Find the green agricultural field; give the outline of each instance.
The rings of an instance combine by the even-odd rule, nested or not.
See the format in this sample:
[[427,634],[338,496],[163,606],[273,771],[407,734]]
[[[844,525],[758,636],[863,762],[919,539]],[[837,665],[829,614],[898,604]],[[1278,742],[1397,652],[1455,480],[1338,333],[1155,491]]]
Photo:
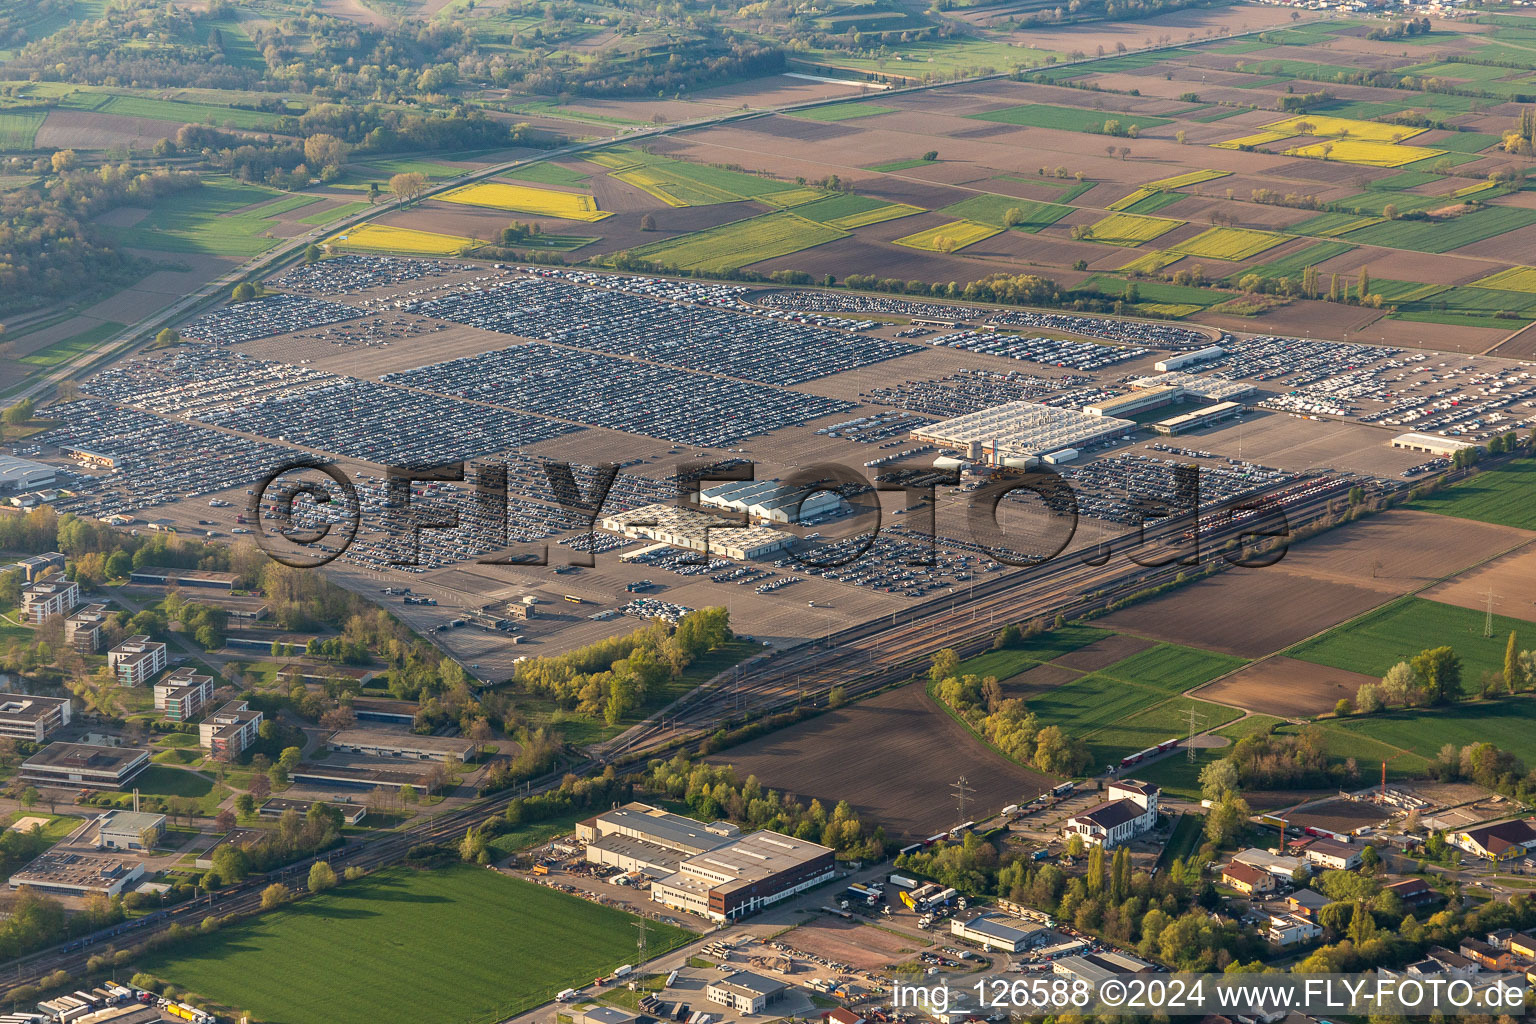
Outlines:
[[786,255],[846,236],[845,232],[804,218],[786,211],[741,220],[639,247],[629,251],[633,256],[683,270],[727,271],[771,258]]
[[961,662],[957,670],[960,675],[971,674],[982,677],[991,676],[1002,681],[1098,640],[1114,635],[1111,631],[1079,624],[1069,624],[1062,627],[1038,634],[1030,638],[1020,647],[989,651]]
[[[372,1024],[387,1020],[428,1020],[490,1024],[545,1002],[561,989],[586,982],[635,957],[635,916],[479,868],[457,866],[437,871],[391,870],[343,885],[330,892],[154,954],[142,963],[143,969],[182,988],[261,1019],[297,1024]],[[647,927],[647,948],[653,955],[681,945],[694,936],[676,927],[650,922]],[[467,942],[495,955],[466,955]]]
[[276,129],[282,115],[264,111],[246,110],[214,105],[162,100],[138,96],[112,95],[108,101],[96,108],[98,112],[123,116],[136,117],[178,123],[204,123],[250,130],[267,131]]
[[912,158],[867,167],[863,169],[886,173],[892,173],[923,166],[938,161],[930,161],[920,158]]
[[1389,781],[1412,778],[1422,778],[1428,771],[1430,763],[1418,755],[1365,735],[1361,732],[1345,728],[1331,720],[1327,722],[1301,726],[1289,724],[1279,727],[1276,731],[1281,734],[1294,735],[1305,729],[1315,730],[1322,740],[1323,749],[1332,762],[1345,762],[1354,758],[1363,780],[1380,779],[1380,764],[1387,762]]
[[675,160],[622,147],[594,156],[593,161],[610,168],[609,175],[643,190],[674,207],[710,205],[756,198],[803,188],[793,183],[718,167]]
[[1202,114],[1189,120],[1199,123],[1211,123],[1246,112],[1247,107],[1224,107],[1214,112]]
[[1495,614],[1492,638],[1484,636],[1485,612],[1449,605],[1411,596],[1399,599],[1282,652],[1290,657],[1372,676],[1382,677],[1397,662],[1407,660],[1425,649],[1449,644],[1461,660],[1463,689],[1475,693],[1485,672],[1501,673],[1508,634],[1513,631],[1527,637],[1536,637],[1536,623]]
[[581,188],[589,188],[589,175],[556,163],[546,161],[525,166],[506,172],[504,176],[515,180],[542,184]]
[[947,38],[885,43],[879,56],[857,57],[840,50],[810,50],[797,53],[788,70],[819,72],[848,70],[863,73],[872,72],[897,77],[945,76],[963,73],[972,74],[983,68],[1004,71],[1041,65],[1049,58],[1064,59],[1066,54],[1042,48],[1025,49],[1005,41],[985,40],[966,35],[955,35]]
[[113,322],[102,322],[77,334],[30,353],[18,360],[27,365],[45,367],[56,366],[86,352],[90,351],[102,342],[125,329],[125,324]]
[[1408,507],[1455,517],[1519,528],[1536,530],[1536,501],[1531,500],[1536,486],[1536,458],[1518,458],[1497,468],[1480,471],[1470,479],[1412,501]]
[[1515,754],[1528,763],[1536,762],[1536,699],[1527,694],[1491,700],[1470,701],[1442,708],[1401,710],[1347,718],[1338,723],[1338,727],[1392,746],[1408,750],[1426,759],[1434,759],[1442,746],[1448,743],[1460,747],[1479,742],[1490,742],[1501,749]]
[[1099,670],[1101,674],[1170,694],[1182,693],[1247,664],[1247,659],[1164,642]]
[[897,108],[881,106],[867,102],[854,101],[833,104],[792,112],[790,116],[810,120],[828,122],[837,122],[897,112]]
[[[1052,224],[1073,212],[1073,207],[1020,199],[985,192],[936,211],[956,218],[987,224],[996,227],[1010,227],[1032,233]],[[1009,211],[1017,211],[1015,224],[1008,224]]]
[[1007,180],[1031,184],[1058,190],[1061,194],[1056,197],[1055,202],[1062,204],[1069,204],[1079,196],[1095,187],[1097,182],[1090,180],[1079,181],[1074,178],[1064,178],[1046,177],[1042,175],[1032,176],[1009,174],[996,175],[996,180]]
[[1152,214],[1163,208],[1187,198],[1186,194],[1172,191],[1167,192],[1159,192],[1141,199],[1123,208],[1124,212],[1135,214]]
[[1429,171],[1419,170],[1408,170],[1399,172],[1389,177],[1373,181],[1368,184],[1366,188],[1381,190],[1399,190],[1423,186],[1442,180],[1442,176]]
[[[1196,730],[1226,723],[1241,716],[1243,711],[1226,706],[1179,696],[1133,714],[1114,724],[1085,736],[1092,758],[1090,772],[1097,766],[1113,763],[1126,755],[1140,751],[1170,739],[1188,734],[1191,712],[1196,715]],[[1169,758],[1186,760],[1187,756],[1182,750]]]
[[36,134],[46,117],[46,113],[42,111],[13,111],[0,113],[0,151],[26,151],[34,148]]
[[1254,274],[1265,280],[1283,277],[1299,278],[1306,267],[1317,265],[1353,249],[1352,245],[1340,242],[1318,242],[1290,254],[1237,273],[1234,278]]
[[1443,222],[1398,220],[1373,225],[1348,233],[1351,242],[1430,253],[1442,253],[1536,223],[1536,210],[1511,207],[1489,207]]
[[[1074,291],[1095,293],[1111,298],[1125,298],[1129,287],[1134,287],[1136,303],[1169,306],[1191,306],[1202,308],[1226,301],[1230,296],[1208,288],[1170,284],[1158,281],[1129,281],[1111,274],[1101,273],[1084,280]],[[1164,413],[1158,420],[1170,414]]]
[[846,230],[922,212],[919,208],[902,204],[894,204],[878,199],[853,193],[845,193],[831,196],[798,206],[794,210],[795,215],[815,222]]
[[967,116],[974,119],[1020,126],[1046,128],[1098,134],[1114,134],[1105,131],[1106,123],[1117,122],[1125,131],[1134,126],[1143,130],[1171,123],[1171,119],[1142,114],[1136,114],[1030,103]]
[[1432,142],[1432,148],[1467,154],[1477,154],[1501,142],[1501,136],[1475,132],[1457,132]]
[[369,209],[371,204],[361,201],[344,204],[297,219],[299,223],[318,226],[325,225]]
[[272,218],[318,201],[318,197],[298,195],[274,199],[282,194],[269,189],[222,178],[207,180],[201,188],[173,195],[156,204],[147,217],[135,225],[112,232],[123,245],[154,250],[248,258],[276,246],[282,239],[263,236],[273,228]]
[[1438,288],[1430,293],[1397,303],[1402,312],[1412,314],[1445,315],[1457,317],[1471,316],[1499,320],[1512,331],[1523,321],[1536,320],[1536,294],[1490,289],[1471,286],[1454,286],[1447,288]]

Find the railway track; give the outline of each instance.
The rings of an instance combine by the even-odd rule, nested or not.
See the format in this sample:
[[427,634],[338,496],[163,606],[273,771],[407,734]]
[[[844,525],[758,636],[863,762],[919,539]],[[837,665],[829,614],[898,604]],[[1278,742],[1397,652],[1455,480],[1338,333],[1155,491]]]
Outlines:
[[[557,788],[567,774],[584,775],[609,763],[629,763],[659,754],[723,727],[755,719],[807,702],[823,701],[835,685],[855,697],[909,678],[934,650],[949,645],[965,657],[986,648],[999,625],[1057,614],[1078,614],[1104,606],[1129,590],[1156,586],[1196,567],[1174,563],[1150,568],[1114,557],[1142,544],[1176,539],[1188,529],[1188,516],[1147,530],[1144,539],[1129,534],[1103,545],[1104,559],[1092,565],[1077,557],[980,582],[972,590],[917,605],[894,623],[881,619],[854,625],[771,660],[738,678],[716,679],[673,706],[664,720],[641,723],[596,757],[585,759],[512,790],[476,799],[426,821],[374,839],[358,841],[247,880],[234,887],[18,959],[0,985],[7,989],[37,983],[61,968],[79,978],[94,955],[161,935],[173,926],[195,927],[208,917],[258,912],[263,889],[277,881],[302,892],[311,864],[322,859],[339,868],[374,869],[400,861],[414,845],[459,840],[466,829],[503,810],[517,796],[544,793]],[[1353,480],[1295,482],[1270,494],[1315,485],[1316,492],[1283,508],[1293,528],[1322,517]],[[1201,537],[1202,562],[1220,557],[1225,541],[1252,528],[1234,521]],[[1203,515],[1221,515],[1222,506]]]
[[[1073,557],[978,584],[974,593],[924,602],[893,625],[882,619],[855,626],[777,658],[737,677],[718,678],[677,704],[659,719],[639,725],[602,751],[603,760],[629,762],[670,749],[703,731],[746,722],[802,703],[822,701],[834,686],[842,686],[852,697],[907,679],[934,650],[949,645],[965,656],[985,648],[1000,625],[1058,614],[1077,614],[1103,607],[1127,591],[1157,586],[1198,567],[1178,564],[1148,568],[1129,561],[1117,565],[1116,556],[1145,542],[1132,534],[1109,542],[1100,550],[1109,557],[1097,566]],[[1323,486],[1322,490],[1284,508],[1293,527],[1317,520],[1350,484],[1341,478]],[[1219,558],[1225,541],[1250,527],[1236,522],[1201,537],[1202,562]],[[1186,530],[1186,523],[1173,521],[1147,533],[1146,541],[1165,540]],[[1294,482],[1279,491],[1302,487]]]

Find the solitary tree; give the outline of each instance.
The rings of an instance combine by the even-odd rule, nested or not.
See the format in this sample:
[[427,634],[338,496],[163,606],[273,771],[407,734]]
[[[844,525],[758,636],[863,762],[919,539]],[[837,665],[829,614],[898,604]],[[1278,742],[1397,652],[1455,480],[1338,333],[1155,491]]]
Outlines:
[[281,883],[274,883],[263,890],[261,900],[261,909],[266,910],[272,910],[288,902],[292,896],[291,890],[285,885]]
[[1427,704],[1434,705],[1448,703],[1457,699],[1461,693],[1461,662],[1450,646],[1442,646],[1422,651],[1411,660],[1411,665],[1418,678],[1423,682]]
[[310,869],[307,882],[307,886],[311,892],[322,892],[334,887],[338,880],[334,870],[326,861],[316,861]]
[[1511,630],[1508,638],[1505,655],[1503,673],[1503,680],[1507,689],[1511,694],[1518,691],[1521,674],[1516,631]]

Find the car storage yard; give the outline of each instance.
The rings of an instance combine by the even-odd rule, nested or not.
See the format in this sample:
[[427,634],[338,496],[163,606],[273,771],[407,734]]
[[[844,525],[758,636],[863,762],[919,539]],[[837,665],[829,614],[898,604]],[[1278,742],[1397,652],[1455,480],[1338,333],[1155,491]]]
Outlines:
[[[881,535],[874,548],[843,568],[819,568],[786,558],[685,567],[681,556],[620,561],[645,544],[606,533],[587,543],[578,517],[560,510],[541,463],[552,458],[582,467],[617,462],[622,468],[604,512],[672,500],[679,461],[753,459],[758,479],[781,478],[810,463],[837,462],[869,477],[893,468],[926,467],[941,451],[907,434],[928,421],[1024,398],[1070,409],[1120,393],[1170,351],[1210,343],[1212,331],[1185,325],[809,291],[768,291],[688,281],[355,254],[281,272],[275,297],[228,307],[186,328],[193,343],[112,366],[86,382],[82,398],[35,450],[47,459],[64,443],[134,463],[134,472],[77,465],[67,512],[161,517],[179,531],[248,534],[246,490],[266,468],[297,458],[336,458],[364,501],[358,539],[329,571],[363,593],[403,585],[438,602],[397,609],[411,625],[431,631],[466,613],[536,595],[551,612],[502,635],[473,626],[435,633],[445,647],[492,678],[508,674],[518,656],[568,648],[625,630],[625,611],[652,613],[644,598],[686,608],[722,604],[760,641],[783,646],[962,588],[1003,568],[974,543],[964,493],[940,489],[936,566],[910,566],[924,546],[924,526],[900,493],[883,493]],[[1319,401],[1332,400],[1322,382],[1358,363],[1368,379],[1348,416],[1328,423],[1264,409],[1191,436],[1100,445],[1063,470],[1081,495],[1074,548],[1096,544],[1134,525],[1126,501],[1158,498],[1172,463],[1201,466],[1206,501],[1329,468],[1395,480],[1424,456],[1387,447],[1372,396],[1388,387],[1481,387],[1508,363],[1490,358],[1427,368],[1413,357],[1359,346],[1241,339],[1215,370],[1256,382],[1260,405],[1301,385]],[[1229,573],[1197,592],[1208,599],[1214,587],[1279,589],[1268,636],[1250,637],[1252,623],[1211,624],[1228,601],[1161,619],[1161,637],[1252,656],[1369,606],[1384,580],[1341,582],[1328,602],[1310,599],[1290,564],[1258,574]],[[460,458],[507,464],[508,512],[504,525],[476,510],[477,478],[426,487],[412,504],[460,514],[457,529],[422,529],[417,558],[384,515],[384,465],[452,462]],[[1027,501],[1008,500],[999,514],[1010,546],[1025,554],[1053,551],[1058,526]],[[598,564],[554,577],[540,567],[481,563],[511,542],[558,565],[593,551]],[[908,326],[950,312],[955,322],[988,320],[992,331]],[[857,528],[838,519],[793,532],[845,536]],[[223,473],[212,478],[190,453],[217,453]],[[1139,633],[1138,608],[1111,624]],[[1145,607],[1195,600],[1179,593]]]

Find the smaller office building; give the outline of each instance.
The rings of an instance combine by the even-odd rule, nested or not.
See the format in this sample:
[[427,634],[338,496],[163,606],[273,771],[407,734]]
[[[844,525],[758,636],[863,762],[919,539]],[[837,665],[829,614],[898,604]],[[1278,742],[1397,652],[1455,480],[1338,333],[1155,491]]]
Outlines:
[[788,986],[781,982],[748,972],[737,972],[721,979],[710,981],[706,986],[706,997],[711,1001],[728,1007],[744,1014],[755,1014],[782,997]]
[[146,566],[132,570],[129,583],[136,585],[161,586],[174,586],[184,589],[204,589],[230,591],[236,588],[239,581],[238,574],[223,572]]
[[230,701],[207,716],[199,725],[199,744],[214,757],[223,760],[233,760],[256,740],[263,717],[262,712],[250,709],[247,701]]
[[1480,858],[1492,861],[1516,860],[1536,848],[1536,829],[1528,818],[1485,825],[1457,832],[1447,837],[1450,843]]
[[1257,895],[1272,892],[1276,884],[1274,876],[1268,872],[1239,862],[1229,862],[1222,870],[1222,882],[1244,895]]
[[26,621],[39,626],[49,618],[58,615],[68,615],[79,603],[79,585],[71,580],[52,577],[28,585],[21,590],[21,614]]
[[154,706],[167,720],[175,722],[188,722],[195,718],[213,699],[214,688],[212,676],[196,674],[191,667],[183,667],[171,673],[154,685]]
[[12,694],[0,694],[0,737],[4,737],[41,743],[54,731],[69,724],[71,719],[71,701],[67,698]]
[[147,749],[99,746],[86,744],[53,742],[22,763],[18,778],[33,785],[70,788],[123,789],[149,765],[150,755]]
[[41,554],[27,557],[16,562],[11,568],[20,570],[23,574],[25,582],[29,583],[38,581],[44,574],[52,570],[56,570],[62,572],[66,565],[66,556],[60,552],[48,552]]
[[150,640],[147,635],[140,634],[129,637],[107,652],[108,666],[121,685],[132,686],[143,685],[166,667],[168,662],[166,644]]
[[83,655],[96,654],[100,652],[102,643],[102,632],[107,616],[106,604],[87,604],[74,612],[65,619],[65,641],[73,650]]
[[144,842],[145,833],[152,830],[156,837],[164,832],[166,815],[120,810],[113,810],[101,817],[99,829],[99,845],[105,848],[125,850],[142,850],[152,848],[153,842],[147,846]]

